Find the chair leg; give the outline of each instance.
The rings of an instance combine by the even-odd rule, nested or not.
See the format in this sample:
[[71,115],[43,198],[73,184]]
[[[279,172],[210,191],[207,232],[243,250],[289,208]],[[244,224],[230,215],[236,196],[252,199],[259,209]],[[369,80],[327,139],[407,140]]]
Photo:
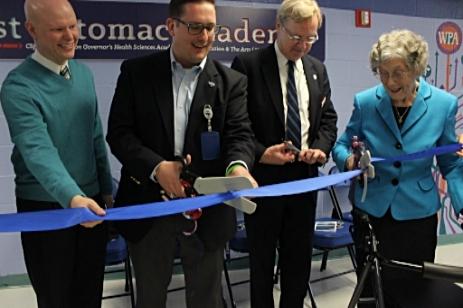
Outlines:
[[333,186],[330,186],[328,190],[329,194],[335,213],[334,212],[335,216],[333,218],[341,220],[345,219],[343,217],[342,210],[339,203],[336,192]]
[[124,290],[125,292],[129,292],[130,291],[129,282],[129,276],[128,269],[130,265],[128,263],[128,259],[126,259],[124,263],[125,273],[125,283]]
[[135,300],[134,291],[133,280],[131,264],[129,255],[127,255],[127,258],[125,262],[126,276],[126,288],[128,283],[128,292],[130,293],[131,307],[134,308],[135,308]]
[[313,293],[311,287],[310,282],[307,282],[307,286],[309,297],[311,301],[311,308],[315,308],[317,307],[316,304]]
[[357,264],[356,260],[355,253],[354,249],[352,245],[349,245],[347,248],[353,265],[354,269],[357,269]]
[[328,253],[329,253],[328,251],[324,251],[323,253],[321,265],[320,270],[321,272],[325,270],[327,265]]
[[231,284],[228,270],[227,265],[227,261],[224,259],[223,265],[225,278],[229,295],[230,300],[232,308],[236,308],[236,303],[234,299],[232,288]]

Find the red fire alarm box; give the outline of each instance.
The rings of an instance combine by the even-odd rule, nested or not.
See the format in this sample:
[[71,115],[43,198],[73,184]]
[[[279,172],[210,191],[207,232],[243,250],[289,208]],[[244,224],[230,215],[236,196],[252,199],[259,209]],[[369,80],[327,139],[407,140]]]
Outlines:
[[357,27],[366,28],[370,28],[371,26],[371,12],[370,10],[362,9],[355,9],[355,26]]

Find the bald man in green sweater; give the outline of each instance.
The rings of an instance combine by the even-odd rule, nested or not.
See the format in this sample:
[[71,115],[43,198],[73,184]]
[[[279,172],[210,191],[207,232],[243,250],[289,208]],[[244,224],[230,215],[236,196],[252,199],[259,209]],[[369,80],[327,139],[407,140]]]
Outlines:
[[[25,0],[26,27],[36,44],[35,52],[9,73],[2,86],[0,98],[14,147],[11,159],[15,169],[16,201],[18,212],[84,207],[98,215],[105,215],[104,206],[112,204],[112,182],[100,118],[98,114],[97,101],[91,72],[87,67],[73,60],[79,34],[76,16],[68,0]],[[88,222],[67,229],[43,232],[23,232],[21,236],[27,271],[36,295],[39,308],[78,307],[94,308],[101,306],[101,300],[107,232],[105,224],[98,220]]]

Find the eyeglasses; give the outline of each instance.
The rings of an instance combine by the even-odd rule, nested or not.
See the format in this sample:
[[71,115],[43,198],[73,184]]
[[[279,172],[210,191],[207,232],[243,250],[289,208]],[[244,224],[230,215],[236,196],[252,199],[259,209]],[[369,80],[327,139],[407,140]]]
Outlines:
[[304,37],[298,35],[294,35],[289,32],[283,24],[281,24],[281,26],[284,32],[285,32],[289,39],[298,43],[303,43],[314,44],[319,38],[318,33],[316,33],[316,34]]
[[207,33],[212,33],[216,34],[220,31],[222,26],[212,23],[205,24],[199,23],[189,23],[182,20],[178,18],[172,18],[175,20],[186,26],[188,30],[188,33],[193,35],[197,35],[203,32],[204,29],[206,29]]
[[396,82],[401,82],[406,77],[409,72],[408,70],[396,70],[391,73],[378,69],[378,71],[377,73],[381,81],[385,82],[386,81],[390,78]]

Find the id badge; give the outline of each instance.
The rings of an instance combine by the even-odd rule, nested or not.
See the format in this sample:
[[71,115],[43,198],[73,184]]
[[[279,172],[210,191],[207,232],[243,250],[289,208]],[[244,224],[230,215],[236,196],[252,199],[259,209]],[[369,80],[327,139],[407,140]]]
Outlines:
[[201,135],[201,139],[202,159],[205,160],[213,160],[219,158],[220,152],[220,136],[218,132],[214,131],[206,131],[208,132],[203,132]]

